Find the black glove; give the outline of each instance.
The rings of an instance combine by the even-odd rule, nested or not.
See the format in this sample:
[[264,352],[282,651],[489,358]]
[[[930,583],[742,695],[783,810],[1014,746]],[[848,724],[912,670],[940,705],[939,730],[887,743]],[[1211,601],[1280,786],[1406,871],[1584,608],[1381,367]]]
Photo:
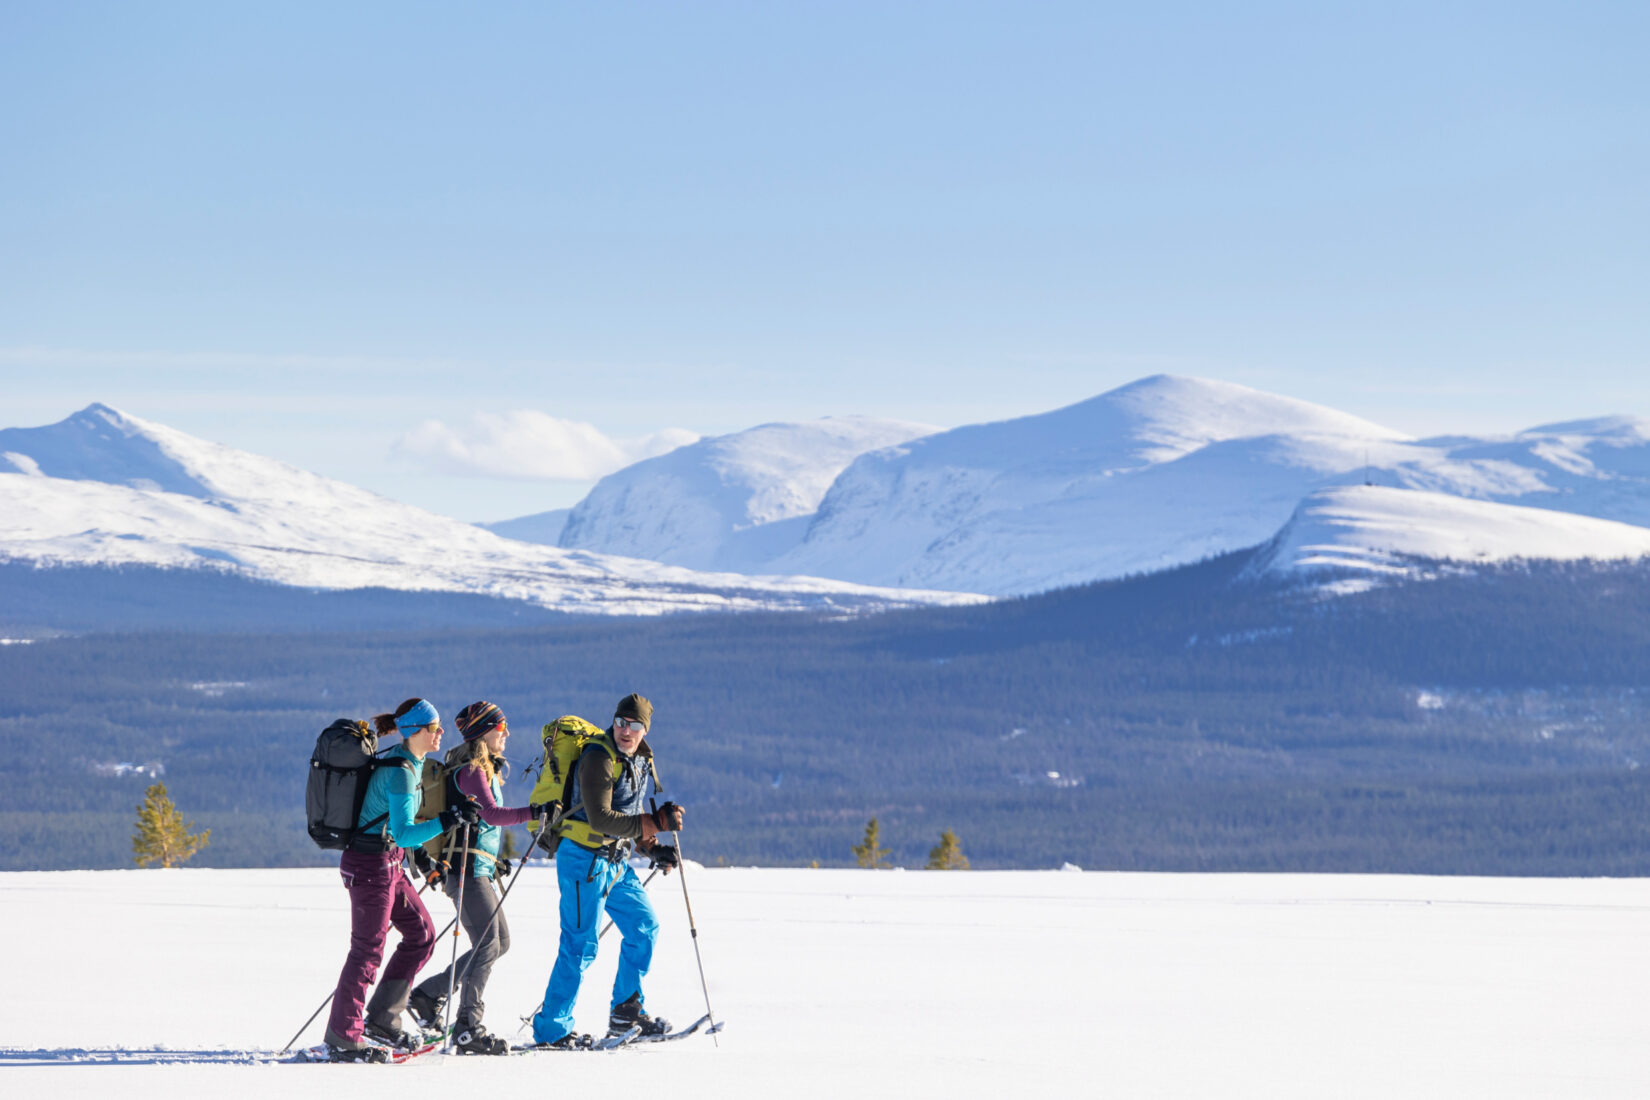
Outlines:
[[513,864],[511,860],[506,858],[500,858],[495,860],[495,879],[501,879],[510,875],[513,870]]
[[561,811],[561,804],[557,799],[547,802],[530,804],[529,809],[535,819],[540,819],[547,817],[553,818]]
[[478,808],[473,800],[467,799],[449,806],[438,815],[443,832],[450,832],[459,824],[474,826],[479,820]]
[[659,843],[648,850],[648,854],[651,858],[651,868],[662,870],[667,876],[671,869],[680,867],[680,858],[678,850],[675,846]]
[[440,869],[434,860],[423,847],[411,848],[411,856],[414,867],[419,875],[423,876],[427,883],[433,886],[439,883],[442,877]]
[[681,829],[683,822],[684,808],[678,804],[668,801],[664,804],[656,808],[652,814],[653,823],[660,832],[675,831]]
[[536,846],[553,857],[558,845],[558,839],[553,830],[545,829],[536,836]]

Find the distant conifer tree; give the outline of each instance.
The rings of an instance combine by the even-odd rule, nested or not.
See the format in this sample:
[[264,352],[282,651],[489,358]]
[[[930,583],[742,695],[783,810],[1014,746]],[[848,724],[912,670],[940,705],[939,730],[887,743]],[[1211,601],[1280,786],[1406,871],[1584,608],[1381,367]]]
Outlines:
[[502,833],[499,855],[504,859],[515,860],[523,849],[519,846],[514,829],[504,829]]
[[164,784],[158,782],[147,788],[144,803],[139,806],[135,833],[133,837],[134,862],[140,866],[148,866],[158,862],[164,869],[185,861],[209,842],[210,830],[190,835],[193,822],[185,824],[179,811],[169,797]]
[[958,839],[952,830],[947,829],[942,832],[939,845],[930,850],[927,869],[936,870],[970,870],[970,863],[962,851]]
[[852,850],[860,867],[875,869],[890,867],[891,852],[880,845],[880,827],[877,818],[873,817],[868,821],[863,842],[859,845],[853,846]]

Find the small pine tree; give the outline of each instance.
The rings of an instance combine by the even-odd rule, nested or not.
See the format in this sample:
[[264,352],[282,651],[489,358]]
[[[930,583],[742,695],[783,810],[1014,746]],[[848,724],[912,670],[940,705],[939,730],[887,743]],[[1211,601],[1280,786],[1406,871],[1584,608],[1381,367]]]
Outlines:
[[926,867],[931,870],[970,870],[970,863],[962,851],[958,839],[952,830],[947,829],[942,832],[939,845],[931,849]]
[[193,835],[187,831],[193,827],[193,821],[185,825],[179,811],[169,797],[164,784],[157,782],[146,789],[145,800],[138,808],[136,831],[133,836],[134,862],[140,867],[158,863],[165,868],[184,862],[209,843],[210,829]]
[[515,830],[505,828],[502,832],[499,855],[504,859],[514,860],[522,850],[517,841]]
[[880,845],[880,828],[878,820],[874,817],[868,821],[863,842],[851,848],[860,868],[881,869],[889,867],[891,854],[889,850]]

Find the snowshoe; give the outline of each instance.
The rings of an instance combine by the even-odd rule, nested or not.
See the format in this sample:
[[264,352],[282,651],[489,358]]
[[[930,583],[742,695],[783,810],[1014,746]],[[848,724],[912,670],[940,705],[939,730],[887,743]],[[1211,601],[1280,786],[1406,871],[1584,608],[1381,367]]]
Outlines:
[[669,1034],[671,1029],[669,1021],[661,1017],[651,1017],[641,1006],[639,992],[613,1008],[610,1014],[608,1037],[616,1037],[634,1028],[641,1028],[636,1039],[644,1041]]
[[381,1047],[370,1046],[354,1047],[335,1047],[328,1045],[326,1049],[326,1061],[333,1063],[358,1063],[381,1064],[389,1061],[389,1052]]
[[365,1025],[365,1036],[370,1041],[398,1051],[413,1051],[429,1044],[430,1037],[370,1022]]
[[480,1024],[470,1024],[462,1022],[454,1029],[454,1044],[460,1054],[493,1055],[506,1055],[509,1050],[509,1044],[502,1038],[491,1034]]
[[593,1048],[594,1042],[592,1036],[575,1032],[568,1034],[553,1042],[538,1042],[527,1045],[519,1049],[528,1050],[585,1051]]
[[441,1027],[444,997],[431,997],[420,990],[415,989],[408,998],[408,1010],[417,1024],[425,1030],[437,1030]]

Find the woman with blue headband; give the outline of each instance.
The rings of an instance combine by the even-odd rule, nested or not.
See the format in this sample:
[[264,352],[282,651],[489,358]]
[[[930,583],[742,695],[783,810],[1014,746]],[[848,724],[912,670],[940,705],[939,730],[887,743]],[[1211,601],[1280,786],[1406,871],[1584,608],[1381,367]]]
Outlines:
[[[461,801],[427,822],[415,822],[420,805],[420,784],[425,756],[439,748],[443,730],[438,711],[425,699],[406,699],[392,714],[377,715],[373,721],[381,738],[398,731],[404,740],[386,755],[371,776],[357,822],[359,833],[340,859],[340,872],[351,899],[351,944],[333,1000],[325,1037],[333,1061],[385,1061],[385,1047],[410,1048],[421,1042],[401,1029],[412,980],[433,951],[435,931],[429,914],[402,866],[402,848],[414,848],[461,823],[474,824],[474,806]],[[381,962],[388,929],[393,924],[402,936],[369,1003],[365,997]]]

